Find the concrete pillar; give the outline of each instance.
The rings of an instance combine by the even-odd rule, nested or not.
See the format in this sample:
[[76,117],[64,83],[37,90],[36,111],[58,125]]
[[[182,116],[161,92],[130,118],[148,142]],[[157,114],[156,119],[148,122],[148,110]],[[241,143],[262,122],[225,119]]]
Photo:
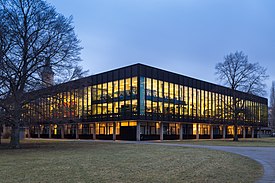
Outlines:
[[64,136],[65,132],[64,134],[65,129],[65,125],[61,125],[60,128],[61,126],[61,139],[64,139]]
[[4,123],[2,126],[3,129],[2,134],[3,137],[6,133],[6,127]]
[[4,125],[0,124],[0,143],[1,145],[1,140],[3,137],[3,126]]
[[113,139],[115,142],[116,138],[116,122],[113,122]]
[[140,141],[140,121],[137,121],[136,134],[136,141]]
[[254,137],[254,132],[255,134],[254,130],[254,127],[251,127],[251,137],[253,140]]
[[213,125],[210,125],[210,139],[214,139],[213,132]]
[[181,122],[179,126],[180,127],[179,131],[180,135],[180,140],[183,140],[183,124]]
[[52,125],[50,123],[49,128],[49,138],[53,137],[52,136],[51,131],[52,133]]
[[31,132],[30,128],[31,127],[27,128],[27,132],[28,138],[31,138],[31,133],[29,132]]
[[196,127],[196,139],[199,139],[199,124],[197,122]]
[[247,137],[246,136],[246,127],[243,127],[243,138]]
[[109,123],[105,123],[106,125],[105,124],[106,128],[106,135],[109,135]]
[[144,123],[146,124],[145,127],[145,135],[148,135],[149,133],[149,131],[148,122]]
[[258,128],[256,134],[257,132],[257,138],[261,138],[261,130],[262,129]]
[[225,139],[226,137],[226,125],[223,125],[222,129],[223,128],[222,138]]
[[37,128],[38,128],[38,138],[40,138],[41,132],[41,126],[39,124]]
[[163,139],[163,122],[161,122],[160,125],[160,133],[159,131],[160,137],[160,141],[163,141],[164,137]]
[[96,140],[96,123],[91,124],[93,125],[93,131],[92,132],[93,136],[93,140]]
[[78,134],[79,126],[77,122],[75,129],[76,127],[75,132],[76,139],[79,139],[79,132]]

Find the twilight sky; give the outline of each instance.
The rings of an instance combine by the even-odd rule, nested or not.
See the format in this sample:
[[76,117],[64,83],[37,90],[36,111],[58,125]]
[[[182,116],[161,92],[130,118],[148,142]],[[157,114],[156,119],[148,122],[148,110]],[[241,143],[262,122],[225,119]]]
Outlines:
[[218,83],[215,76],[215,64],[222,61],[225,55],[237,50],[241,50],[248,55],[250,62],[259,62],[262,66],[267,67],[270,78],[266,83],[268,92],[269,92],[272,80],[275,80],[275,0],[269,0],[152,0],[46,0],[56,7],[57,11],[67,16],[73,15],[74,21],[75,31],[81,41],[81,46],[84,47],[81,56],[83,60],[81,64],[84,68],[90,70],[90,74],[94,74],[132,64],[137,63],[142,63],[214,83]]

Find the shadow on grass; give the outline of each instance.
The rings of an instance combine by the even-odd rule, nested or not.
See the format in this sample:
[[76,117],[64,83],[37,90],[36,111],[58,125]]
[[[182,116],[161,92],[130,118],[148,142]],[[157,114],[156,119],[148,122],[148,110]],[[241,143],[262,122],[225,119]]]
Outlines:
[[[80,148],[84,148],[81,146],[82,142],[76,142],[78,141],[72,142],[67,142],[65,141],[61,142],[56,140],[57,141],[52,140],[54,141],[32,140],[22,140],[20,143],[20,148],[18,149],[17,150],[22,150],[27,149],[25,150],[34,149],[43,149],[50,150],[59,149],[66,150],[74,148],[75,149]],[[11,148],[10,145],[9,139],[5,139],[0,145],[0,150],[16,150]]]

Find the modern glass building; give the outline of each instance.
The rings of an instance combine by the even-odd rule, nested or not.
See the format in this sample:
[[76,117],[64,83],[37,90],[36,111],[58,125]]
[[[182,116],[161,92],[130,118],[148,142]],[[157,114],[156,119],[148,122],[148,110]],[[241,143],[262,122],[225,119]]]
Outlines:
[[145,65],[141,64],[133,65],[98,74],[59,85],[54,86],[34,92],[36,97],[26,107],[26,112],[23,117],[31,124],[30,131],[31,137],[48,138],[68,138],[129,140],[170,139],[228,138],[233,136],[233,114],[232,110],[233,96],[237,97],[243,107],[243,112],[238,115],[238,135],[241,137],[253,137],[256,129],[267,124],[267,99],[237,91],[235,92],[228,88]]

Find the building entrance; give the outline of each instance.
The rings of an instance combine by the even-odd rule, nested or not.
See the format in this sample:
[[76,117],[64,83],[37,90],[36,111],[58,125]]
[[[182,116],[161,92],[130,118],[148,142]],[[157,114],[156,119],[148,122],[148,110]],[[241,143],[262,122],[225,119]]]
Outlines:
[[136,138],[136,130],[137,132],[136,128],[138,127],[134,126],[121,126],[120,129],[120,136],[121,140],[134,140],[135,142]]

